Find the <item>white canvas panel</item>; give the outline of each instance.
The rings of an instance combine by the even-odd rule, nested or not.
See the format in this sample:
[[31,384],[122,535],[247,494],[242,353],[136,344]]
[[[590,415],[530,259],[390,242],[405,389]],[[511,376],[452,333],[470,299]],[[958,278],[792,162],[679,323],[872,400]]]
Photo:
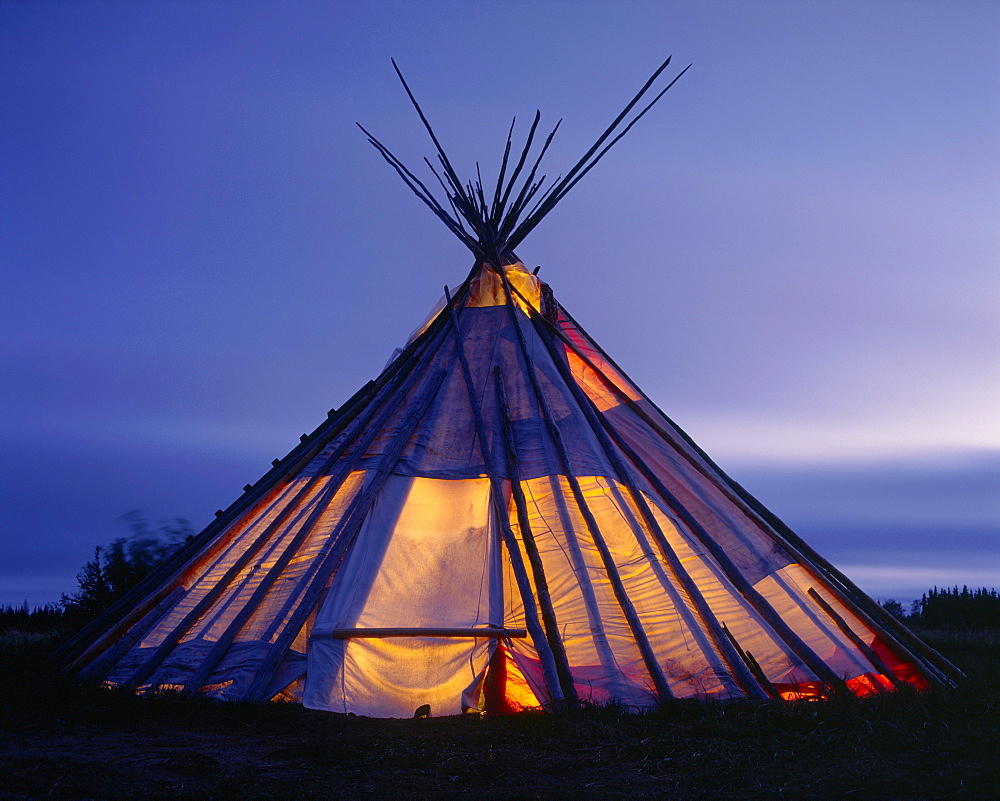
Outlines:
[[760,580],[755,587],[775,609],[780,616],[835,674],[844,679],[854,678],[867,672],[879,672],[807,593],[808,587],[816,587],[816,582],[798,565],[792,565]]
[[[185,636],[182,641],[200,638],[214,641],[221,635],[232,619],[243,609],[275,562],[290,544],[296,533],[320,507],[325,508],[333,499],[329,492],[329,477],[323,477],[308,491],[304,499],[294,505],[289,514],[269,536],[265,544],[253,556],[210,609]],[[205,591],[214,584],[209,577],[227,570],[245,550],[231,550],[213,566],[203,581],[191,587],[188,593],[188,601],[200,601]],[[251,545],[258,535],[266,531],[266,527],[255,526],[253,531],[246,532],[241,538],[245,549]],[[290,498],[289,505],[295,502]]]
[[302,703],[308,708],[386,718],[410,718],[421,705],[429,704],[432,716],[461,714],[480,684],[494,645],[494,640],[429,637],[403,637],[342,640],[312,640],[309,647],[308,666]]
[[[541,554],[557,620],[580,697],[598,702],[614,698],[626,704],[642,707],[655,704],[652,681],[615,593],[604,562],[572,497],[568,481],[562,477],[525,481],[533,532]],[[670,577],[619,484],[602,477],[584,477],[579,480],[585,500],[598,525],[642,627],[675,695],[682,697],[728,697],[739,692],[731,680],[721,680],[722,663],[687,607],[684,617],[671,600]]]
[[731,582],[718,564],[697,541],[685,534],[682,526],[648,498],[654,514],[671,547],[680,560],[684,569],[698,588],[714,619],[720,624],[724,623],[744,651],[752,652],[767,677],[773,682],[798,682],[815,681],[815,677],[774,633]]
[[800,590],[814,588],[818,593],[848,625],[851,630],[866,644],[870,646],[878,637],[877,633],[851,611],[828,589],[823,581],[817,578],[807,569],[801,565],[795,564],[785,569],[785,575],[798,586]]
[[696,618],[693,609],[676,587],[656,545],[623,486],[617,482],[601,477],[589,477],[581,481],[587,503],[596,520],[620,574],[625,592],[635,609],[658,662],[667,678],[672,693],[679,697],[726,697],[738,691],[731,681],[724,683],[720,680],[722,664]]
[[[188,613],[204,599],[207,594],[217,586],[225,574],[247,550],[254,541],[265,532],[281,511],[290,503],[305,484],[308,479],[299,479],[293,482],[258,515],[252,518],[247,526],[239,522],[233,524],[232,531],[222,535],[223,539],[233,537],[220,552],[194,565],[185,584],[187,591],[179,603],[165,613],[158,623],[147,632],[140,644],[142,648],[156,648],[176,628]],[[239,590],[240,586],[255,572],[252,561],[228,586],[220,598],[216,600],[208,616],[203,616],[198,625],[203,629],[205,623],[214,619],[219,609],[225,607]],[[283,539],[285,529],[284,525],[272,535],[264,549],[264,554],[277,542]],[[312,504],[326,482],[320,480],[303,502],[307,506]]]
[[335,586],[317,614],[314,634],[345,627],[461,627],[500,622],[499,595],[492,615],[490,607],[490,587],[499,583],[499,569],[493,557],[496,546],[490,528],[489,479],[451,480],[389,476],[336,578]]
[[[814,589],[823,598],[848,625],[851,630],[859,636],[861,640],[870,645],[876,639],[877,634],[851,611],[827,588],[824,580],[818,578],[802,565],[794,564],[780,571],[781,575],[792,585],[797,589],[797,593],[804,597],[808,597],[808,589]],[[815,602],[809,597],[810,603]]]
[[[639,389],[614,367],[587,336],[572,322],[566,317],[565,310],[561,310],[558,326],[575,347],[563,345],[575,379],[593,399],[601,411],[619,405],[621,401],[618,393],[629,399],[637,401],[643,397]],[[617,393],[610,389],[606,381],[598,375],[597,370],[617,388]]]
[[[365,471],[356,471],[349,475],[334,497],[309,529],[307,535],[258,606],[238,640],[261,640],[269,643],[274,640],[312,582],[320,563],[335,543],[337,528],[353,499],[361,490],[365,475]],[[300,534],[300,527],[296,524],[295,535]]]
[[[346,478],[333,498],[326,497],[317,489],[309,494],[300,509],[275,531],[257,555],[192,627],[150,679],[153,684],[176,683],[179,677],[193,673],[206,653],[245,607],[267,573],[318,504],[322,503],[323,511],[292,559],[255,608],[255,612],[236,636],[233,644],[216,667],[214,674],[246,677],[268,652],[267,645],[277,637],[294,610],[296,601],[314,571],[333,530],[362,482],[363,472],[357,471]],[[208,577],[221,576],[246,549],[249,543],[243,538],[239,547],[231,547],[207,562],[201,580],[193,583],[194,598],[190,592],[149,630],[140,643],[109,675],[110,680],[124,680],[177,626],[214,585]],[[265,529],[256,524],[248,529],[254,537]],[[270,523],[276,515],[272,503],[266,518]],[[290,496],[282,496],[287,504]]]
[[[771,533],[762,529],[749,517],[711,480],[694,467],[685,457],[657,434],[629,408],[617,407],[606,414],[615,429],[687,512],[696,520],[710,538],[720,545],[751,583],[794,561],[775,541]],[[655,497],[664,511],[668,511],[665,499],[660,499],[637,470],[634,479]]]
[[600,703],[612,699],[639,706],[646,706],[650,701],[649,680],[633,638],[616,600],[598,551],[587,533],[585,521],[572,501],[571,491],[565,476],[549,476],[523,482],[529,516],[529,523],[543,563],[559,629],[580,698]]
[[[596,406],[597,410],[603,412],[620,405],[623,402],[618,392],[633,400],[638,400],[640,396],[629,389],[627,384],[623,381],[613,372],[605,372],[605,376],[613,381],[614,389],[570,347],[564,346],[567,361],[574,379]],[[596,361],[591,354],[589,361],[597,367],[603,366],[606,371],[611,368],[599,356]]]
[[431,703],[435,714],[461,712],[461,695],[489,660],[489,644],[469,638],[408,638],[332,640],[322,638],[337,628],[433,627],[456,628],[504,624],[498,544],[491,525],[489,479],[449,480],[390,476],[337,576],[334,587],[318,611],[308,652],[309,663],[303,700],[305,706],[379,716],[408,717],[422,703]]
[[[166,613],[163,619],[146,634],[141,643],[143,648],[159,646],[162,641],[209,592],[219,585],[223,577],[259,536],[263,534],[306,483],[308,479],[296,479],[267,508],[265,512],[253,519],[221,552],[197,565],[191,576],[185,583],[187,591],[180,603]],[[211,613],[199,621],[200,629],[213,620],[219,609],[225,607],[233,598],[245,581],[253,575],[255,562],[251,561],[228,586],[220,598],[213,604]],[[306,496],[302,506],[312,506],[327,481],[321,480]],[[287,528],[287,522],[270,537],[262,553],[266,554],[274,544],[282,539]],[[238,530],[241,524],[236,523],[233,528]]]
[[[539,703],[543,705],[547,704],[552,700],[545,685],[541,664],[536,650],[530,636],[508,640],[504,643],[516,664],[534,693]],[[504,617],[506,628],[526,628],[523,603],[508,552],[506,547],[501,547],[501,563]],[[519,544],[532,593],[532,598],[537,600],[537,590],[533,574],[520,535],[514,503],[510,499],[508,508],[511,528]],[[535,605],[539,610],[538,619],[542,622],[540,609],[536,600]],[[509,482],[504,482],[508,490],[506,494],[509,499]]]

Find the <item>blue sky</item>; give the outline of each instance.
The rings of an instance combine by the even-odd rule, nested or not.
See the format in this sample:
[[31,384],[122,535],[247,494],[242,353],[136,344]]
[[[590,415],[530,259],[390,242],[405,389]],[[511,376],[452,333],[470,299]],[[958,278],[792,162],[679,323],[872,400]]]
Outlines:
[[388,62],[396,57],[462,173],[495,171],[511,116],[524,127],[537,107],[548,124],[564,120],[548,162],[552,170],[568,169],[667,53],[692,70],[518,249],[564,304],[649,394],[735,477],[874,595],[912,598],[933,584],[1000,585],[1000,248],[1000,6],[993,2],[303,3],[286,2],[6,2],[0,9],[0,235],[0,433],[3,455],[0,603],[49,602],[75,586],[74,575],[96,546],[126,532],[118,517],[142,508],[153,521],[182,515],[201,527],[382,366],[442,293],[466,275],[470,255],[392,175],[353,124],[359,120],[412,165],[431,151]]

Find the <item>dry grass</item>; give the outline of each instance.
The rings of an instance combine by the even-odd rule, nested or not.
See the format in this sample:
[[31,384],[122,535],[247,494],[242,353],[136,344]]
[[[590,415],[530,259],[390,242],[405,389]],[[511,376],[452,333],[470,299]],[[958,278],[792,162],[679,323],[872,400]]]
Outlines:
[[37,640],[5,651],[3,668],[9,692],[0,703],[4,759],[0,772],[0,798],[260,798],[457,797],[471,794],[484,799],[544,798],[889,799],[1000,797],[1000,777],[996,757],[1000,718],[997,632],[969,635],[925,633],[929,640],[971,675],[958,690],[808,704],[675,702],[648,714],[633,714],[611,706],[563,716],[528,714],[503,718],[475,717],[385,721],[315,712],[293,705],[233,706],[167,696],[144,698],[75,685],[45,669],[41,656],[45,643]]

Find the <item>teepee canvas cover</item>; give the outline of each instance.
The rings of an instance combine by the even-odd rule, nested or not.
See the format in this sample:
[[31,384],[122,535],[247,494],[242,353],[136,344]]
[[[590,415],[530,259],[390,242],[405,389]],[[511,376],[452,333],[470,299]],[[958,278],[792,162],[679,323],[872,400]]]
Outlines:
[[475,254],[473,271],[379,376],[349,400],[144,584],[63,648],[68,667],[117,686],[176,689],[230,699],[293,699],[313,708],[383,717],[409,716],[426,703],[434,715],[611,701],[644,708],[670,698],[807,697],[885,692],[904,684],[950,683],[957,671],[915,638],[731,480],[625,376],[513,253],[513,248],[661,95],[627,122],[628,115],[663,71],[665,63],[572,171],[543,192],[535,171],[552,135],[529,166],[538,115],[518,160],[511,157],[510,137],[492,200],[478,182],[462,186],[417,104],[413,101],[437,148],[448,209],[373,136],[369,139],[415,192]]

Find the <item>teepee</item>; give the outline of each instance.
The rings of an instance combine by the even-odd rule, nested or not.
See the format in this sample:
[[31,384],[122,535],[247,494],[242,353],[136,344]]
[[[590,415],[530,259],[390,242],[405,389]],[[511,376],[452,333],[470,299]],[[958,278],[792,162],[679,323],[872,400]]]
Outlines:
[[671,698],[812,698],[951,683],[960,673],[901,626],[715,465],[611,360],[513,252],[527,234],[673,84],[679,75],[636,112],[670,62],[668,58],[572,170],[546,187],[537,170],[554,132],[536,145],[537,113],[519,155],[511,152],[512,124],[495,189],[485,191],[481,179],[463,185],[400,73],[399,77],[436,148],[444,202],[373,136],[368,139],[405,182],[474,254],[473,269],[379,376],[352,397],[135,591],[63,647],[62,660],[71,671],[137,690],[167,688],[225,699],[299,701],[312,708],[381,717],[407,717],[426,704],[434,715],[613,702],[644,709]]

